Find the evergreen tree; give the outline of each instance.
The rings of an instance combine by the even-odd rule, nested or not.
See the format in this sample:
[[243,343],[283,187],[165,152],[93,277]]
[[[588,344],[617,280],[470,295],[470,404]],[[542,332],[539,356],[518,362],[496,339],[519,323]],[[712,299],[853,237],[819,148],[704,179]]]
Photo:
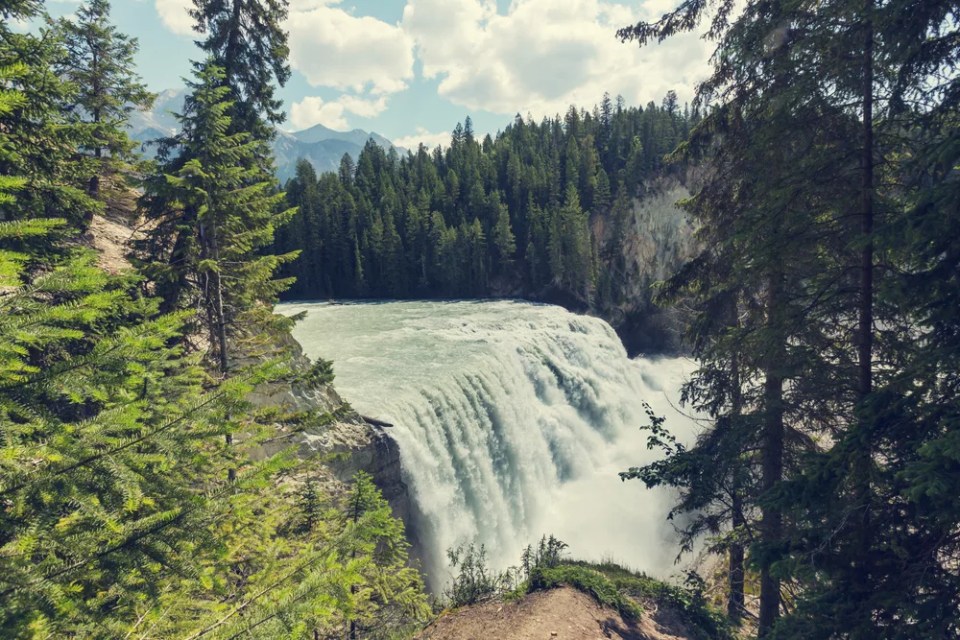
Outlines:
[[392,516],[390,508],[368,474],[361,472],[355,476],[346,501],[344,514],[345,530],[342,554],[355,560],[364,556],[368,561],[358,565],[356,580],[350,587],[352,606],[347,611],[345,622],[346,637],[384,639],[396,637],[398,628],[417,629],[417,623],[425,618],[429,611],[422,589],[422,583],[418,570],[408,565],[408,543],[404,534],[403,523]]
[[275,96],[276,86],[283,86],[290,77],[288,54],[287,35],[282,26],[288,12],[288,0],[194,0],[194,7],[189,13],[196,20],[195,29],[204,38],[197,43],[215,65],[223,69],[223,81],[230,89],[232,127],[231,132],[246,131],[257,137],[267,138],[273,134],[261,121],[279,125],[284,119],[281,101]]
[[[719,100],[698,124],[686,149],[710,161],[712,174],[691,203],[712,246],[680,277],[698,296],[703,368],[691,384],[690,397],[717,416],[756,415],[761,439],[733,437],[714,466],[733,471],[743,464],[743,453],[759,445],[761,482],[754,502],[763,513],[751,554],[761,571],[760,634],[781,637],[923,637],[955,634],[956,582],[948,576],[957,549],[939,527],[945,525],[904,481],[906,468],[939,440],[912,411],[927,403],[915,394],[927,384],[914,377],[916,352],[906,346],[927,331],[918,302],[903,296],[901,273],[909,272],[918,258],[885,230],[922,227],[911,200],[946,184],[928,173],[923,187],[907,176],[915,176],[916,131],[941,151],[951,138],[935,121],[956,105],[936,71],[956,63],[956,51],[908,44],[920,32],[948,39],[957,33],[945,4],[905,17],[901,6],[839,0],[824,4],[749,3],[741,17],[732,18],[732,5],[722,5],[710,27],[724,54],[716,59],[715,75],[701,88],[701,103]],[[654,23],[642,23],[620,31],[622,37],[643,43],[694,28],[705,6],[686,4]],[[779,580],[792,582],[796,596],[790,615],[779,621]],[[719,301],[735,292],[741,302],[738,324],[730,325]],[[896,101],[897,94],[914,96],[910,108]],[[727,438],[719,420],[710,439]],[[848,143],[854,140],[860,160],[852,160]],[[658,479],[677,479],[668,468]],[[927,469],[942,482],[949,476]],[[930,284],[943,281],[930,271]],[[906,60],[924,59],[914,68]]]
[[191,14],[197,20],[196,30],[207,37],[199,46],[210,54],[209,60],[194,64],[196,78],[181,117],[182,133],[167,143],[170,153],[159,174],[149,178],[144,201],[148,216],[157,222],[140,248],[149,276],[156,280],[167,310],[201,305],[206,320],[210,349],[223,373],[229,368],[229,338],[254,337],[258,326],[271,323],[271,311],[261,303],[271,303],[292,281],[273,279],[274,270],[297,254],[269,255],[260,250],[274,243],[274,227],[289,219],[294,210],[282,212],[283,195],[275,187],[269,143],[273,133],[266,123],[280,122],[279,103],[274,97],[274,80],[282,84],[288,76],[286,37],[279,24],[286,14],[286,2],[230,2],[197,0]]
[[[329,424],[331,416],[291,416],[278,406],[256,409],[243,400],[255,387],[292,374],[274,362],[250,366],[234,377],[213,379],[187,347],[193,309],[160,314],[160,301],[141,294],[156,287],[133,272],[111,277],[95,265],[94,253],[77,248],[60,205],[92,202],[70,165],[72,133],[83,130],[65,118],[65,87],[43,69],[59,54],[28,34],[11,34],[0,22],[0,55],[6,63],[0,69],[0,277],[0,565],[0,636],[14,638],[85,637],[238,638],[315,638],[343,627],[343,620],[361,620],[380,638],[408,632],[427,614],[418,573],[407,567],[402,528],[375,490],[363,489],[365,512],[355,522],[323,506],[327,496],[313,495],[307,502],[311,526],[297,529],[290,520],[297,499],[278,482],[279,471],[293,472],[287,455],[255,460],[251,454],[281,421],[289,428]],[[197,300],[218,289],[233,308],[252,314],[275,290],[270,277],[277,258],[259,256],[256,249],[270,239],[269,222],[257,217],[281,197],[270,185],[244,184],[247,172],[259,171],[251,151],[260,141],[241,133],[232,134],[219,70],[202,66],[181,141],[189,156],[152,184],[188,215],[172,226],[196,253],[186,282],[207,281]],[[36,3],[0,3],[4,17],[33,18]],[[245,436],[232,447],[226,438],[237,431]],[[40,88],[28,82],[39,77],[51,81]],[[290,324],[274,320],[271,329],[286,330]]]
[[134,71],[134,57],[138,49],[137,40],[120,33],[110,22],[110,3],[106,0],[90,0],[78,9],[75,20],[62,19],[56,24],[66,47],[66,56],[59,68],[61,75],[74,87],[75,92],[66,108],[81,122],[89,123],[88,137],[82,146],[82,152],[91,154],[96,161],[86,189],[91,197],[99,198],[102,178],[121,169],[125,161],[131,160],[134,145],[126,131],[126,124],[133,109],[148,109],[154,99]]
[[[623,219],[642,183],[663,175],[645,167],[657,165],[656,157],[670,151],[684,129],[681,112],[665,119],[662,108],[614,110],[611,104],[608,121],[573,108],[566,120],[554,119],[536,123],[517,118],[505,131],[480,143],[468,122],[454,130],[450,148],[429,153],[424,149],[394,158],[370,140],[353,163],[346,155],[335,176],[314,176],[319,202],[304,195],[315,191],[299,176],[289,184],[287,204],[305,207],[288,232],[278,237],[274,250],[282,253],[302,249],[303,260],[284,269],[282,274],[300,279],[287,295],[300,298],[378,296],[399,297],[492,295],[508,290],[535,299],[544,299],[620,316],[625,299],[613,302],[611,271],[628,277],[623,258]],[[631,154],[628,134],[643,129],[653,137],[648,147],[637,142]],[[630,174],[631,191],[612,192],[610,177]],[[563,207],[570,186],[576,191],[579,207]],[[551,273],[549,255],[553,250],[556,271]],[[623,195],[615,208],[614,195]],[[594,291],[603,284],[603,295]]]
[[273,273],[282,262],[294,258],[296,254],[278,256],[259,253],[260,249],[272,243],[274,225],[290,217],[294,211],[276,214],[284,195],[273,191],[273,183],[254,180],[262,175],[256,159],[264,143],[245,133],[231,133],[230,104],[226,99],[230,89],[223,84],[224,74],[218,66],[199,67],[186,114],[181,117],[181,151],[176,172],[154,180],[149,194],[162,204],[173,201],[178,208],[161,217],[151,237],[149,249],[155,260],[146,267],[153,278],[170,284],[164,291],[175,309],[200,305],[206,320],[210,347],[222,376],[229,370],[229,334],[239,335],[238,319],[256,311],[258,303],[271,301],[289,284],[289,280],[274,280]]
[[0,21],[0,64],[6,81],[8,108],[0,113],[0,129],[3,133],[4,144],[0,162],[0,176],[20,176],[25,182],[18,194],[17,207],[0,212],[0,221],[30,218],[66,218],[71,226],[81,228],[101,206],[86,194],[86,181],[91,173],[87,163],[77,161],[74,152],[90,139],[90,126],[67,116],[65,106],[72,103],[76,87],[60,78],[55,70],[65,59],[65,50],[55,32],[46,31],[39,35],[11,31],[11,20],[26,20],[37,17],[41,4],[36,2],[8,0],[0,5],[5,20]]
[[[157,302],[136,295],[133,276],[111,277],[95,266],[91,253],[69,249],[62,241],[68,229],[64,218],[33,219],[32,185],[42,182],[51,193],[62,187],[57,163],[35,169],[30,180],[9,176],[0,181],[0,358],[0,484],[5,507],[0,517],[0,629],[10,638],[121,636],[145,599],[153,603],[175,575],[185,575],[197,567],[196,560],[217,549],[208,534],[209,519],[218,511],[217,491],[198,492],[196,484],[219,466],[217,447],[211,447],[210,435],[229,432],[236,425],[223,419],[223,409],[236,403],[248,387],[235,381],[205,395],[202,370],[176,346],[186,315],[157,316]],[[31,98],[13,85],[0,91],[0,116],[12,125],[0,130],[0,153],[9,154],[24,125],[16,125]],[[7,80],[29,75],[21,67],[3,67]],[[37,121],[35,131],[56,130]]]

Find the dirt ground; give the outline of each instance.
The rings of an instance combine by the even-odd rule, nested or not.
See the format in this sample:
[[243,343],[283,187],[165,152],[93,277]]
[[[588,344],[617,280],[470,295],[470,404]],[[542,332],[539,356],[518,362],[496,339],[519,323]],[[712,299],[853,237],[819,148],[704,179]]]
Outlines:
[[441,617],[421,633],[417,640],[686,640],[687,636],[672,634],[683,632],[668,620],[673,616],[658,615],[655,611],[639,620],[627,622],[614,610],[600,606],[588,595],[569,587],[565,587],[532,594],[515,603],[491,602],[464,608]]
[[90,226],[91,246],[99,253],[98,262],[99,266],[111,274],[115,274],[132,269],[132,266],[126,257],[131,243],[137,234],[127,225],[122,222],[97,215],[94,218]]

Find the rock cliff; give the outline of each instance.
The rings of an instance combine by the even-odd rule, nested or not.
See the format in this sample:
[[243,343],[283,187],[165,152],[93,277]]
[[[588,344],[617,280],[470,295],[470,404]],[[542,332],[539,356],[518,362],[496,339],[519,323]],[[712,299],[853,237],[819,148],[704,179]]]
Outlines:
[[695,229],[687,214],[677,204],[690,196],[689,177],[664,175],[643,185],[643,196],[633,200],[625,220],[617,221],[599,216],[592,219],[592,231],[600,246],[605,248],[601,268],[609,270],[618,290],[604,306],[593,311],[605,319],[616,329],[629,353],[677,353],[683,351],[682,337],[684,322],[679,310],[662,308],[655,303],[656,285],[668,278],[693,256],[696,248]]
[[[300,458],[318,460],[315,472],[334,484],[345,485],[359,470],[369,473],[397,516],[407,524],[409,530],[411,519],[411,502],[407,488],[402,479],[399,448],[388,432],[390,427],[372,424],[349,406],[339,395],[331,383],[315,383],[295,378],[293,380],[261,385],[247,399],[258,407],[278,407],[292,413],[311,414],[318,417],[313,426],[302,429],[296,429],[284,424],[277,424],[277,435],[261,447],[264,457],[295,445]],[[295,374],[302,374],[310,370],[312,363],[303,353],[300,345],[288,333],[280,338],[282,350],[288,354],[290,367]]]

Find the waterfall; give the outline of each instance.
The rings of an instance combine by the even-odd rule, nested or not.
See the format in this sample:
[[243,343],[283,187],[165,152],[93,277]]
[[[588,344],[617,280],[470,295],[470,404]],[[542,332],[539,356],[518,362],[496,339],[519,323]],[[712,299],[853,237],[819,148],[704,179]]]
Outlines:
[[665,520],[670,496],[664,491],[648,491],[638,482],[621,483],[616,472],[654,459],[638,427],[647,421],[642,402],[646,401],[689,439],[694,425],[673,409],[679,384],[692,365],[680,359],[630,360],[611,326],[599,319],[576,315],[558,307],[511,301],[477,302],[409,302],[283,305],[283,313],[308,312],[293,332],[309,356],[333,359],[337,389],[357,410],[396,425],[388,432],[399,444],[404,478],[416,508],[416,537],[427,575],[435,589],[448,579],[445,550],[466,542],[485,543],[492,566],[501,568],[516,564],[522,547],[549,532],[569,543],[575,556],[617,560],[657,575],[669,571],[673,559],[668,549],[671,530]]

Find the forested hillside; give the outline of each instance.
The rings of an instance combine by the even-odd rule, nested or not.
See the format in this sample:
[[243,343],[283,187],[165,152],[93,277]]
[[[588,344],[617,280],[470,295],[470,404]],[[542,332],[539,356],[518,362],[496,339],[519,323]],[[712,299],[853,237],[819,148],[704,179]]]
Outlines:
[[[667,169],[665,158],[699,120],[670,93],[659,106],[628,107],[607,97],[590,112],[571,107],[565,116],[536,122],[519,116],[497,136],[476,137],[469,118],[454,129],[448,148],[420,149],[403,156],[368,142],[355,164],[345,155],[338,173],[316,174],[310,164],[302,162],[286,188],[288,204],[300,208],[297,217],[277,234],[277,252],[302,251],[300,260],[285,267],[283,273],[297,279],[285,295],[295,299],[467,297],[512,296],[557,302],[578,310],[592,310],[617,322],[625,305],[652,314],[650,275],[630,273],[630,245],[640,234],[655,234],[652,225],[633,228],[640,199],[656,197],[658,189],[671,191],[685,174]],[[655,238],[661,251],[644,257],[644,269],[659,260],[661,274],[678,267],[691,238],[682,212],[670,208],[663,237]]]
[[[273,276],[278,263],[293,257],[266,255],[275,227],[291,216],[272,177],[269,122],[280,118],[272,90],[286,79],[284,3],[236,2],[231,13],[221,2],[197,1],[195,16],[204,40],[178,135],[167,142],[161,165],[140,165],[124,125],[132,110],[151,101],[132,64],[138,41],[116,31],[107,0],[88,0],[72,19],[43,20],[42,2],[0,0],[0,347],[0,635],[4,638],[250,638],[389,637],[415,627],[429,612],[418,571],[408,566],[405,532],[370,477],[360,472],[347,486],[323,463],[295,458],[290,446],[302,431],[329,434],[344,419],[360,430],[364,425],[346,406],[270,401],[293,389],[329,395],[329,363],[310,366],[289,345],[290,320],[272,314],[272,306],[286,282]],[[111,274],[97,266],[103,258],[87,247],[110,241],[89,235],[105,225],[100,216],[111,216],[114,227],[141,227],[143,242],[133,258],[139,269],[123,268],[123,246],[115,246]],[[139,221],[122,219],[142,180],[146,186]],[[38,33],[12,29],[11,23],[34,19]],[[269,27],[254,34],[241,28],[250,20]]]

